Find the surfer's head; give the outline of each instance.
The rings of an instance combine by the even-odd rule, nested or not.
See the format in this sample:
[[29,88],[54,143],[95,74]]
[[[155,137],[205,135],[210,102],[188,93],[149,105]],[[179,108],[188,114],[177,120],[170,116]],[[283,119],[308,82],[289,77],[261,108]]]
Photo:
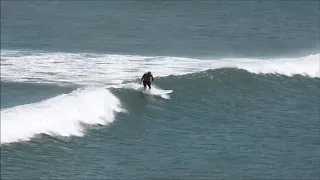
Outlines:
[[148,71],[147,74],[150,75],[151,73],[152,72]]

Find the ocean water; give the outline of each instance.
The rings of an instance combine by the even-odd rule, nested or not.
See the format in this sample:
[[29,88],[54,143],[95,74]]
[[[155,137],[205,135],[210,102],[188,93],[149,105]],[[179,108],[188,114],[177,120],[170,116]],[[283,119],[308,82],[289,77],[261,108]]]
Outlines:
[[[1,179],[197,179],[320,179],[320,46],[319,1],[139,1],[1,1]],[[171,94],[161,95],[144,94],[139,80],[145,71],[151,71],[156,78],[151,91],[173,90]]]

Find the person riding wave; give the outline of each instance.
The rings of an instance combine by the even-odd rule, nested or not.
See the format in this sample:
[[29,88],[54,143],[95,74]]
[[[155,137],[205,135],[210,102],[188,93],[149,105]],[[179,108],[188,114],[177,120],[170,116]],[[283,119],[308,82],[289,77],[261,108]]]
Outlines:
[[155,81],[154,80],[153,76],[150,71],[144,74],[143,75],[140,81],[140,82],[144,81],[143,82],[144,89],[146,89],[146,85],[148,85],[150,91],[151,89],[151,82]]

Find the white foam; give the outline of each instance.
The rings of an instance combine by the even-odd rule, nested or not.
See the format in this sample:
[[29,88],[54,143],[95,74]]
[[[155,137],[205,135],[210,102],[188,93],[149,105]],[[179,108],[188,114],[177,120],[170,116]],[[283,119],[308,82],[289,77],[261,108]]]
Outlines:
[[58,83],[70,83],[83,85],[110,84],[120,84],[124,81],[140,78],[143,73],[148,70],[152,71],[155,76],[181,75],[210,69],[214,69],[228,67],[233,67],[247,70],[252,73],[276,73],[291,76],[297,74],[313,77],[320,77],[319,70],[320,63],[319,62],[320,54],[312,55],[304,57],[279,59],[262,60],[256,59],[243,59],[229,58],[212,60],[192,59],[188,58],[156,56],[154,57],[123,55],[97,54],[77,53],[48,53],[15,51],[1,50],[1,76],[2,80],[20,82],[27,81],[27,82]]
[[81,90],[77,90],[71,93],[58,96],[38,103],[23,105],[1,110],[1,144],[6,143],[28,140],[38,134],[43,133],[50,135],[69,136],[82,136],[84,130],[80,123],[105,125],[114,121],[116,112],[124,111],[121,107],[120,101],[111,93],[107,90],[102,88],[89,88]]

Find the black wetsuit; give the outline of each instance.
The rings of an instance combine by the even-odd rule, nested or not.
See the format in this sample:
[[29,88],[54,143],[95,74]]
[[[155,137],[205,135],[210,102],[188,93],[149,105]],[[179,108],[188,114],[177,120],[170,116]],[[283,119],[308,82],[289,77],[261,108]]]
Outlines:
[[141,81],[143,80],[143,85],[145,89],[146,87],[147,84],[150,90],[151,88],[151,79],[153,82],[154,79],[151,73],[146,73],[142,76]]

